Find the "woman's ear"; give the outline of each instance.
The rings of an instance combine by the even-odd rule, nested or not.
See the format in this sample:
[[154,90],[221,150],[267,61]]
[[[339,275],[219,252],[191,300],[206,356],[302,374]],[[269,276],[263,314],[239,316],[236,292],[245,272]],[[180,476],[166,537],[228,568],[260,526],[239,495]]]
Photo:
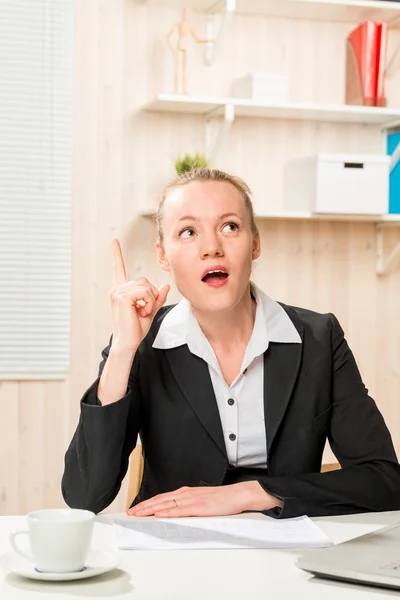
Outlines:
[[170,272],[171,270],[169,263],[166,256],[165,251],[161,243],[157,241],[156,247],[158,264],[162,270]]
[[253,261],[259,258],[261,253],[261,248],[260,235],[258,230],[257,229],[253,236],[252,261],[253,259]]

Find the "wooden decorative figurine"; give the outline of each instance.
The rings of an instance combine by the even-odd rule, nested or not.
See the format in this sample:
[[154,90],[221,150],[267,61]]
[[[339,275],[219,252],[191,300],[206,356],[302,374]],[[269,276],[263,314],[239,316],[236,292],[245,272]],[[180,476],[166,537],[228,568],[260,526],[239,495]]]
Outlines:
[[[168,33],[166,38],[169,46],[174,56],[174,89],[175,93],[187,94],[187,59],[188,37],[190,34],[197,43],[207,43],[211,41],[199,37],[194,29],[189,22],[189,10],[187,9],[183,9],[182,20],[181,22],[175,24]],[[177,38],[176,43],[173,43],[173,37],[177,32]]]

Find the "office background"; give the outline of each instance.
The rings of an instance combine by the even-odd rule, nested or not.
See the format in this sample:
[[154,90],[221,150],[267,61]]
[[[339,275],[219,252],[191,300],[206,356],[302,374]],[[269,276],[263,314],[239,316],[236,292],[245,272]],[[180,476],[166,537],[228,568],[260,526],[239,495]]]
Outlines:
[[[179,153],[205,151],[205,115],[143,110],[161,93],[173,93],[173,59],[164,38],[169,30],[181,17],[180,2],[163,0],[159,3],[131,0],[76,0],[73,13],[73,33],[62,47],[70,53],[73,82],[71,101],[72,137],[70,315],[70,357],[67,371],[62,378],[1,380],[0,385],[0,514],[22,514],[37,508],[63,506],[60,489],[64,453],[79,418],[79,398],[95,378],[102,348],[108,344],[112,326],[108,295],[112,280],[111,239],[117,236],[121,240],[130,279],[146,275],[156,286],[170,279],[158,269],[154,255],[155,229],[150,216],[164,185],[174,176],[173,160]],[[373,221],[277,218],[263,217],[258,219],[263,251],[254,271],[254,282],[275,299],[323,312],[334,312],[341,322],[365,382],[386,419],[399,454],[400,444],[400,265],[396,265],[384,277],[376,273],[377,225]],[[229,96],[232,81],[251,72],[288,73],[290,101],[317,104],[343,104],[345,91],[345,39],[355,22],[332,18],[328,20],[271,16],[267,10],[256,15],[237,12],[223,37],[213,66],[204,65],[203,47],[189,43],[188,87],[190,96]],[[256,213],[266,215],[283,211],[283,165],[289,159],[317,152],[385,153],[387,136],[378,125],[278,118],[237,117],[214,159],[214,166],[243,176],[253,190]],[[387,81],[388,105],[400,111],[400,70]],[[56,0],[52,6],[44,0],[37,3],[45,10],[54,10],[60,20],[72,18],[69,0]],[[384,228],[384,251],[387,255],[400,241],[400,225]],[[200,36],[205,34],[206,13],[191,10],[190,19]],[[389,56],[400,41],[400,27],[389,32]],[[125,508],[126,483],[109,511]],[[170,301],[180,299],[173,288]],[[324,460],[334,460],[328,448]]]

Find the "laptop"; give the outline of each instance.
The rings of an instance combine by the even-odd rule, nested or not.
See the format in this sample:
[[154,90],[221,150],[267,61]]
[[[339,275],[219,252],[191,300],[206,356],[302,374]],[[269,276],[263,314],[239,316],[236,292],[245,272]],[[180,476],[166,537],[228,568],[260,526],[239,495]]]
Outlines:
[[307,551],[298,558],[296,563],[298,567],[319,577],[355,583],[395,589],[400,589],[400,524],[389,526],[371,533],[328,548]]

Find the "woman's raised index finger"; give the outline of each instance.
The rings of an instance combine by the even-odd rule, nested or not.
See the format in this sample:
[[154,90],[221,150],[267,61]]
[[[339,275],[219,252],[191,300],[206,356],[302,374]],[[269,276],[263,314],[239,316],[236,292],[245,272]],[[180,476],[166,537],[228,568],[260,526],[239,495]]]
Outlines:
[[126,283],[126,271],[123,257],[119,241],[115,238],[113,241],[113,279],[114,285],[121,285]]

